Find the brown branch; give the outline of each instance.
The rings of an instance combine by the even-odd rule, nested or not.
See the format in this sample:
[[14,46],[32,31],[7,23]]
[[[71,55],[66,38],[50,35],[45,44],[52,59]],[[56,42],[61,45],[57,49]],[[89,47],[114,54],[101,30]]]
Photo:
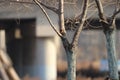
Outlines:
[[66,32],[64,24],[64,0],[59,0],[59,11],[60,9],[59,14],[59,19],[60,31],[61,34],[64,35],[66,34]]
[[39,7],[42,11],[46,17],[49,23],[53,29],[58,35],[58,36],[62,37],[62,35],[55,27],[50,18],[45,10],[39,2],[38,0],[33,0]]
[[83,11],[81,17],[81,21],[80,25],[76,31],[75,33],[71,44],[73,45],[71,46],[76,46],[78,44],[78,40],[83,27],[83,25],[84,25],[87,13],[89,0],[84,0]]
[[117,12],[119,9],[119,0],[116,0],[115,12]]
[[99,14],[99,19],[100,17],[101,21],[107,23],[106,17],[104,15],[103,7],[101,1],[99,0],[95,0],[98,10]]
[[113,23],[115,20],[116,16],[120,13],[119,4],[119,0],[116,0],[116,3],[115,10],[112,16],[111,15],[111,20],[110,24],[114,24]]
[[120,8],[119,10],[115,12],[112,16],[114,19],[120,12]]
[[[82,13],[78,14],[75,18],[77,20],[79,20],[81,16]],[[89,8],[93,7],[94,6],[94,2],[93,2],[89,4],[88,7]],[[81,2],[84,3],[84,1]]]
[[48,6],[39,1],[38,1],[41,5],[48,9],[49,9],[58,14],[59,10],[58,9],[54,7]]

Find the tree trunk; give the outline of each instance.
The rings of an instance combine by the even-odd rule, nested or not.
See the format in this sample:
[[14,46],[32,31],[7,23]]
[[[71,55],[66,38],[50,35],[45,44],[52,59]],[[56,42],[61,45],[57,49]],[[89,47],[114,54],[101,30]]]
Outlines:
[[66,37],[61,37],[64,48],[66,52],[67,58],[68,63],[67,61],[68,65],[67,78],[67,80],[76,80],[76,53],[74,53],[75,47],[74,49],[72,45],[71,47],[71,45],[67,39]]
[[76,55],[77,54],[73,53],[73,51],[67,51],[67,55],[68,67],[67,79],[68,78],[67,80],[76,80]]
[[106,44],[108,57],[108,61],[109,71],[109,76],[111,80],[119,80],[118,73],[117,59],[116,56],[115,43],[115,35],[116,29],[115,28],[111,29],[110,28],[105,30],[104,29],[104,33],[106,37],[106,41],[107,43]]

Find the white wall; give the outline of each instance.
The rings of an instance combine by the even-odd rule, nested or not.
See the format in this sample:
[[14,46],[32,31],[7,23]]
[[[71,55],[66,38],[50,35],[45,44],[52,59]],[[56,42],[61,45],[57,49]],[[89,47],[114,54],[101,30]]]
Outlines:
[[27,55],[24,55],[24,60],[25,62],[23,64],[23,74],[26,75],[28,74],[30,76],[38,77],[42,80],[56,80],[57,76],[57,67],[56,62],[57,52],[55,44],[54,39],[53,37],[47,38],[48,37],[44,38],[38,38],[31,41],[28,40],[27,39],[23,45],[25,49],[26,46],[26,51],[22,51],[24,52],[22,53]]

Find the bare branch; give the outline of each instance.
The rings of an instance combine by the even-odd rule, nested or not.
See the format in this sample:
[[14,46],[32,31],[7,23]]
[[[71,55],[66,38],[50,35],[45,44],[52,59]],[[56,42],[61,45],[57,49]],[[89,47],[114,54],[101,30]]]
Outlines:
[[[95,2],[92,2],[88,4],[88,8],[90,8],[94,7]],[[76,16],[75,19],[78,20],[80,19],[82,12]],[[84,2],[85,1],[82,1],[82,5]],[[93,10],[96,11],[96,9]]]
[[49,9],[58,14],[59,10],[57,8],[48,6],[39,1],[40,4],[48,9]]
[[89,0],[84,0],[83,11],[81,17],[81,21],[80,25],[76,31],[73,38],[72,43],[73,46],[76,46],[78,42],[79,37],[82,30],[83,26],[84,25],[87,13]]
[[115,12],[117,12],[119,9],[119,0],[116,0]]
[[112,16],[111,15],[111,20],[110,24],[112,24],[114,21],[116,17],[120,12],[119,5],[119,0],[116,0],[116,3],[115,10]]
[[39,2],[38,0],[33,0],[40,8],[46,17],[49,23],[53,29],[58,35],[58,36],[62,37],[62,35],[55,27],[50,18],[45,10]]
[[114,13],[111,17],[110,25],[112,25],[114,22],[116,17],[120,12],[120,8],[118,11],[114,12]]
[[107,23],[106,17],[104,15],[103,7],[101,1],[99,0],[95,0],[98,10],[99,14],[99,19],[100,17],[101,21]]
[[119,10],[115,12],[115,13],[111,16],[115,18],[120,12],[120,8]]
[[103,11],[104,13],[103,8],[101,1],[99,0],[95,0],[95,1],[97,5],[100,18],[102,19],[103,15]]
[[59,0],[59,11],[60,9],[59,14],[59,19],[60,31],[61,34],[64,35],[66,34],[66,32],[64,24],[64,0]]
[[[7,2],[17,3],[28,4],[32,4],[37,5],[31,1],[0,1],[0,3]],[[40,4],[46,8],[49,9],[58,14],[58,9],[54,7],[48,6],[43,3],[39,1]]]
[[36,4],[32,2],[30,2],[26,1],[28,2],[24,1],[25,2],[21,1],[7,1],[4,0],[0,1],[0,3],[7,2],[18,3],[29,4]]

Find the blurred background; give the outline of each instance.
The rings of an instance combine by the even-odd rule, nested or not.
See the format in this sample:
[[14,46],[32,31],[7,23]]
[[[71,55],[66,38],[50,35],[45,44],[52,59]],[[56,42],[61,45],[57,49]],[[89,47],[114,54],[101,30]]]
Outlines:
[[[23,80],[67,80],[67,63],[66,54],[63,47],[62,43],[60,39],[52,29],[47,21],[46,17],[44,15],[35,4],[27,3],[30,1],[19,0],[24,4],[13,2],[17,0],[11,0],[11,2],[7,1],[0,2],[0,51],[2,51],[9,56],[12,62],[12,65],[19,77]],[[107,56],[105,37],[101,28],[96,29],[90,28],[88,27],[83,30],[81,34],[79,39],[78,50],[76,51],[77,55],[77,70],[76,72],[77,76],[77,80],[104,80],[108,75],[108,67]],[[71,0],[72,5],[71,3],[67,4],[67,1],[65,4],[65,17],[66,19],[70,18],[70,19],[74,18],[77,14],[79,14],[81,9],[78,7],[82,7],[81,6],[72,4],[77,1],[77,0]],[[86,25],[89,26],[94,25],[91,27],[95,27],[100,26],[98,19],[97,19],[95,10],[90,10],[95,8],[92,8],[91,7],[87,14],[91,13],[92,14],[87,16],[91,19],[88,19],[89,23],[89,24]],[[118,67],[120,71],[120,53],[119,55],[120,49],[119,50],[120,40],[120,31],[118,29],[116,34],[116,49],[117,51]],[[53,12],[45,8],[45,9],[53,22],[57,29],[58,27],[58,15]],[[67,30],[67,35],[70,42],[72,38],[74,33],[74,30]],[[117,29],[119,28],[119,23],[120,21],[118,17],[116,21]],[[111,10],[111,4],[107,5],[107,10]],[[48,4],[49,0],[48,1],[42,0],[42,2],[48,5],[52,4]],[[78,0],[78,1],[78,4],[82,4],[82,0]],[[55,7],[57,6],[54,2],[58,0],[53,0],[53,3]],[[110,12],[112,11],[107,11]]]

